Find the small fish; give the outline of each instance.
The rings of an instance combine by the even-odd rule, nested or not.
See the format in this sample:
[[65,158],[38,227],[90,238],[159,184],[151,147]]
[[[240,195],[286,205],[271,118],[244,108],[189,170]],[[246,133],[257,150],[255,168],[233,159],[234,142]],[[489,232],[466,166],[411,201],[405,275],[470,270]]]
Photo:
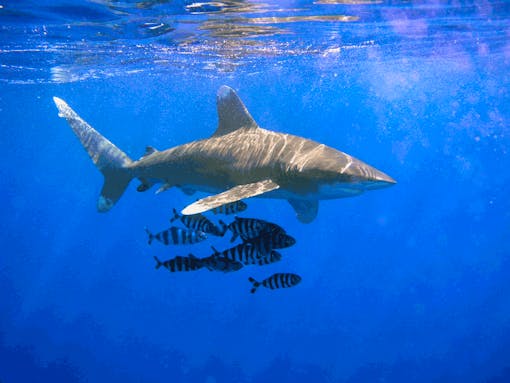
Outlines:
[[174,207],[173,212],[174,216],[170,220],[171,223],[176,220],[180,220],[183,224],[185,226],[190,229],[196,230],[218,236],[223,236],[226,229],[220,229],[211,221],[201,214],[187,215],[180,215]]
[[236,271],[242,268],[243,264],[240,262],[234,261],[228,258],[220,256],[216,253],[208,257],[201,259],[201,264],[207,268],[211,271],[215,271],[230,272]]
[[292,287],[300,283],[301,279],[300,275],[289,273],[276,273],[260,282],[256,281],[253,277],[249,277],[249,281],[253,284],[251,291],[251,293],[255,293],[258,287],[262,285],[263,286],[270,289],[287,288]]
[[203,232],[190,229],[184,229],[176,227],[172,227],[168,229],[163,231],[156,234],[151,233],[146,227],[145,230],[148,235],[148,244],[151,244],[154,239],[159,241],[166,245],[172,244],[177,245],[192,244],[197,243],[206,239],[207,235]]
[[172,259],[165,261],[160,261],[155,255],[154,258],[157,263],[155,267],[157,270],[162,266],[166,267],[170,272],[187,271],[192,271],[197,270],[203,267],[203,265],[200,259],[196,258],[193,254],[189,254],[187,257],[177,256]]
[[241,200],[233,202],[229,203],[228,203],[212,209],[213,214],[223,214],[227,215],[241,212],[247,209],[247,204]]
[[[243,240],[253,239],[263,233],[272,232],[280,232],[285,233],[284,229],[277,225],[260,219],[250,218],[245,218],[235,217],[235,220],[225,227],[233,233],[231,240],[232,243],[239,235]],[[223,225],[225,225],[222,221],[219,222]]]
[[256,263],[257,264],[261,266],[266,265],[280,261],[282,257],[280,253],[276,251],[272,250],[269,254],[258,259]]
[[250,239],[244,240],[244,243],[248,243],[254,246],[260,254],[264,256],[268,254],[274,249],[278,249],[290,247],[296,243],[296,240],[288,234],[277,231],[263,233],[257,237]]
[[224,257],[236,262],[240,262],[244,265],[256,264],[260,257],[261,259],[261,254],[257,251],[256,247],[249,243],[242,243],[240,244],[220,252],[213,247],[212,248],[215,254],[221,257]]
[[257,249],[257,247],[250,243],[242,243],[240,244],[220,252],[213,247],[212,248],[216,255],[227,258],[233,261],[242,263],[244,265],[265,265],[276,262],[281,260],[281,254],[275,251],[269,251],[266,253],[260,253]]

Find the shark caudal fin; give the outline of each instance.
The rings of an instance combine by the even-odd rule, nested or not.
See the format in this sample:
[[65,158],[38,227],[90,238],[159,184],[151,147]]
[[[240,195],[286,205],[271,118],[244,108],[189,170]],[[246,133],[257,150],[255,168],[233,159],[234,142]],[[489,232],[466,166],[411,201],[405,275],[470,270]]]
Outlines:
[[133,177],[127,167],[132,161],[128,156],[94,129],[77,114],[66,102],[59,98],[55,97],[53,99],[59,111],[59,117],[65,118],[69,124],[96,166],[102,173],[104,177],[104,182],[98,202],[97,207],[99,212],[105,212],[111,209],[121,196],[127,187]]

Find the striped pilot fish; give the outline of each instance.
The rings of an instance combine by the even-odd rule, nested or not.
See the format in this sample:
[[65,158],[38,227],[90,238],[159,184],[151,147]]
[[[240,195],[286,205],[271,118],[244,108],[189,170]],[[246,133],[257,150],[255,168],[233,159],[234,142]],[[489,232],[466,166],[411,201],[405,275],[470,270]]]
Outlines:
[[161,262],[155,255],[154,258],[157,263],[155,267],[157,270],[162,266],[166,268],[171,272],[192,271],[197,270],[203,267],[203,265],[200,259],[195,257],[193,254],[189,254],[187,257],[181,256],[177,256],[169,260]]
[[249,277],[249,281],[253,284],[251,291],[251,293],[255,293],[259,286],[263,286],[267,288],[272,289],[287,288],[292,287],[300,283],[301,279],[300,275],[289,273],[276,273],[260,282],[256,281],[253,277]]
[[172,244],[175,245],[179,245],[192,244],[200,242],[206,239],[207,235],[201,231],[190,229],[184,229],[176,227],[171,227],[168,229],[163,231],[156,234],[151,233],[146,227],[145,230],[148,235],[148,244],[151,244],[154,239],[159,241],[166,245]]
[[217,253],[216,253],[208,257],[200,259],[201,264],[211,271],[215,271],[230,272],[236,271],[242,268],[243,264],[240,262],[221,256]]
[[[250,218],[245,218],[235,217],[235,220],[225,227],[233,233],[231,240],[232,243],[238,236],[245,240],[251,239],[256,237],[263,233],[272,232],[280,232],[285,233],[285,230],[276,224],[265,221],[260,219]],[[223,225],[226,225],[221,221],[219,222]]]
[[281,255],[275,251],[270,252],[267,254],[262,254],[258,251],[256,247],[250,243],[242,243],[240,244],[220,252],[213,247],[214,254],[228,259],[233,261],[242,263],[244,265],[256,265],[254,264],[263,265],[268,264],[279,261],[281,259]]
[[241,212],[247,209],[247,204],[241,200],[233,202],[229,203],[228,203],[212,209],[213,214],[222,214],[227,215]]
[[279,252],[272,250],[270,253],[258,259],[257,264],[261,266],[266,265],[280,261],[282,258],[281,254]]
[[218,228],[214,223],[201,214],[187,215],[180,215],[174,207],[173,212],[174,216],[170,220],[171,223],[176,220],[180,220],[187,228],[211,234],[217,236],[223,236],[226,230],[226,226],[227,225],[223,224],[223,229]]
[[296,243],[296,240],[291,236],[285,233],[278,231],[273,231],[264,233],[254,238],[245,240],[244,243],[252,244],[261,255],[268,255],[274,249],[278,249],[290,247]]

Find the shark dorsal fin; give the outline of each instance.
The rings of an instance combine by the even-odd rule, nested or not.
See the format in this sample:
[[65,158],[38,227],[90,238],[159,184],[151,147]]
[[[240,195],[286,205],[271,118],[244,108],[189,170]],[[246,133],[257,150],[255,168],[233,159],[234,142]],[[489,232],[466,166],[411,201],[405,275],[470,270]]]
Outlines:
[[213,136],[219,136],[227,134],[241,128],[257,128],[258,126],[243,103],[232,88],[225,86],[221,86],[217,93],[217,109],[219,121],[218,127]]
[[158,150],[151,146],[146,146],[146,150],[144,154],[144,156],[148,156],[158,151]]

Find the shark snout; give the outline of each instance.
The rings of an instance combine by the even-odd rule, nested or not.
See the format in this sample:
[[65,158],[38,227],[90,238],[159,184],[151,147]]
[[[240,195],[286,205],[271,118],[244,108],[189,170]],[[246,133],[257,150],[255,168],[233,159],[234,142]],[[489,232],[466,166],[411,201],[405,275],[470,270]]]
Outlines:
[[372,168],[372,174],[367,180],[363,182],[364,190],[370,190],[379,189],[391,186],[397,183],[395,179],[388,175],[376,169]]

